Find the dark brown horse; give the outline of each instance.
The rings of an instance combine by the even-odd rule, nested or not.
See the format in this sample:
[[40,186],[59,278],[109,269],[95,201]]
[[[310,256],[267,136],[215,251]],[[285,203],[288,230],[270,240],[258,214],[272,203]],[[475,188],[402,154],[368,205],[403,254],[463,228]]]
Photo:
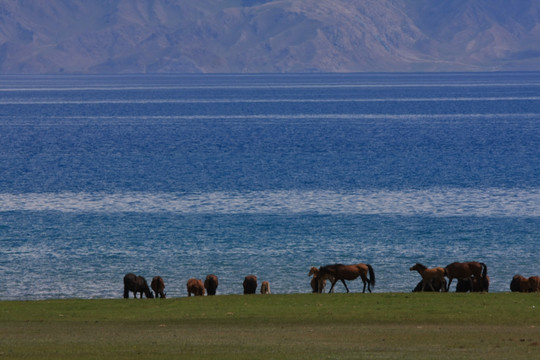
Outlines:
[[432,291],[436,291],[433,284],[434,282],[446,284],[445,275],[445,269],[441,267],[429,268],[422,264],[417,263],[411,267],[409,271],[417,271],[421,275],[422,279],[422,291],[426,291],[428,285]]
[[194,295],[195,296],[204,296],[205,292],[205,289],[203,283],[201,279],[190,278],[187,283],[187,288],[188,296]]
[[540,292],[540,277],[538,276],[532,276],[528,278],[529,286],[529,291],[532,292]]
[[[486,274],[486,278],[479,278],[474,277],[464,278],[459,278],[456,286],[456,292],[480,292],[484,291],[488,293],[490,280]],[[483,287],[481,286],[481,282],[483,282]]]
[[244,293],[245,294],[254,294],[256,293],[257,285],[257,277],[254,275],[250,275],[246,276],[243,283]]
[[216,291],[219,284],[218,278],[217,276],[213,274],[208,274],[210,275],[207,275],[204,282],[204,286],[206,290],[208,295],[216,295]]
[[518,274],[513,277],[510,286],[511,292],[540,292],[540,276],[533,276],[526,278],[523,276]]
[[[332,292],[337,281],[340,280],[345,287],[349,294],[349,290],[344,280],[354,280],[359,277],[361,277],[363,284],[363,293],[365,293],[366,287],[366,284],[369,292],[371,292],[371,286],[375,286],[375,277],[373,269],[371,265],[359,263],[361,264],[344,265],[342,264],[335,264],[323,266],[319,268],[319,279],[325,279],[330,276],[333,277],[332,284],[329,292]],[[369,272],[369,279],[368,275]]]
[[166,294],[164,292],[165,285],[163,280],[162,277],[158,276],[154,276],[151,282],[151,287],[155,294],[156,299],[157,298],[166,298]]
[[529,292],[529,284],[528,279],[521,275],[517,274],[512,278],[512,280],[510,286],[511,291],[514,292]]
[[484,285],[487,274],[487,267],[484,263],[476,262],[455,262],[450,264],[445,267],[446,275],[449,279],[447,289],[449,291],[453,278],[460,279],[468,278],[473,276],[479,279],[484,279],[480,282],[481,286],[481,291],[484,291]]
[[137,298],[137,293],[140,293],[140,297],[142,300],[143,292],[147,298],[153,298],[153,295],[149,288],[147,283],[144,277],[140,276],[136,276],[134,273],[129,273],[125,275],[123,280],[124,284],[124,298],[129,298],[129,293],[130,291],[134,293],[134,297]]
[[437,280],[433,280],[432,284],[433,286],[433,290],[429,287],[422,290],[424,284],[423,280],[420,280],[417,284],[415,288],[414,287],[413,292],[422,292],[420,291],[430,292],[434,291],[437,292],[446,291],[446,281],[445,279],[443,283]]

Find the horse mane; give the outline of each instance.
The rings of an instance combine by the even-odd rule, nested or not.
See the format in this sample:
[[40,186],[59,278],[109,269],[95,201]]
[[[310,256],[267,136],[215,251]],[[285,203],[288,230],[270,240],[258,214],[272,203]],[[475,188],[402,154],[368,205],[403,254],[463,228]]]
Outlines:
[[321,272],[323,273],[328,272],[328,270],[337,267],[344,266],[344,265],[340,263],[335,263],[337,264],[328,264],[324,266],[322,266],[317,270],[319,270],[319,274],[320,276]]
[[428,267],[420,263],[419,263],[414,264],[418,267],[422,268],[422,270],[426,270],[427,268]]

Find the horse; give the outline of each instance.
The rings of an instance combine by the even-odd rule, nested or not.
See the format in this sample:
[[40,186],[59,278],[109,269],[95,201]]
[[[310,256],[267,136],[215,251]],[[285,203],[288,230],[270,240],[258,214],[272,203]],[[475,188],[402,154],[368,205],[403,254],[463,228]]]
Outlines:
[[254,275],[249,275],[247,276],[246,276],[243,282],[244,294],[254,294],[256,293],[257,285],[257,277]]
[[[360,276],[363,282],[363,293],[365,293],[366,287],[366,284],[369,292],[371,293],[371,286],[375,286],[375,277],[373,269],[371,265],[359,263],[361,264],[344,265],[342,264],[335,264],[323,266],[318,269],[320,289],[322,286],[322,282],[330,276],[334,278],[331,281],[332,285],[329,292],[332,292],[337,281],[340,280],[345,287],[349,294],[349,290],[344,280],[354,280]],[[368,275],[369,272],[369,279]]]
[[479,279],[475,277],[463,278],[458,279],[458,282],[456,286],[456,292],[481,292],[481,282],[483,282],[483,287],[484,291],[488,292],[490,280],[488,275],[487,277]]
[[526,278],[523,276],[518,274],[513,277],[510,286],[511,292],[540,292],[540,276],[533,276]]
[[269,282],[267,281],[263,281],[261,285],[260,292],[262,294],[269,294],[271,293],[270,288]]
[[319,269],[313,266],[312,266],[309,271],[308,276],[313,276],[311,281],[310,284],[312,289],[312,293],[324,293],[326,285],[326,281],[327,279],[331,281],[334,279],[329,275],[328,274],[325,278],[321,278],[319,274]]
[[[438,279],[434,279],[432,282],[432,286],[433,286],[435,292],[445,291],[446,289],[446,280],[444,280],[444,283],[439,281]],[[420,280],[415,287],[412,292],[422,292],[420,291],[428,292],[432,292],[433,290],[429,288],[429,287],[424,290],[422,290],[423,286],[423,280]]]
[[476,262],[455,262],[450,264],[445,267],[446,275],[449,279],[447,289],[448,292],[452,282],[454,278],[460,279],[467,278],[473,276],[479,279],[481,278],[485,280],[479,283],[481,284],[481,290],[479,291],[484,291],[484,285],[487,274],[487,267],[484,263]]
[[162,277],[158,276],[154,276],[151,282],[151,287],[155,294],[155,297],[166,298],[166,294],[164,292],[165,285],[163,280]]
[[206,290],[208,295],[215,295],[219,282],[218,283],[218,278],[215,274],[210,274],[206,276],[204,283],[204,287]]
[[188,296],[191,296],[192,293],[195,296],[204,296],[205,292],[205,289],[203,283],[201,279],[190,278],[187,282],[187,288]]
[[513,292],[528,292],[529,290],[529,283],[528,279],[523,276],[519,274],[515,274],[517,275],[514,275],[510,284],[510,290]]
[[425,291],[427,284],[432,289],[430,290],[436,291],[433,285],[433,281],[436,280],[441,283],[445,285],[446,284],[445,275],[445,270],[441,267],[437,267],[429,269],[424,264],[417,263],[411,267],[409,271],[417,271],[421,275],[422,279],[422,290],[420,291]]
[[147,298],[152,298],[154,297],[152,293],[149,289],[148,285],[144,277],[140,276],[136,276],[134,273],[129,273],[124,276],[123,280],[124,284],[124,298],[129,298],[129,293],[131,290],[134,294],[134,298],[137,298],[137,293],[141,292],[140,293],[140,297],[142,300],[143,292]]
[[529,291],[532,292],[540,292],[540,277],[538,276],[532,276],[528,278],[529,287]]

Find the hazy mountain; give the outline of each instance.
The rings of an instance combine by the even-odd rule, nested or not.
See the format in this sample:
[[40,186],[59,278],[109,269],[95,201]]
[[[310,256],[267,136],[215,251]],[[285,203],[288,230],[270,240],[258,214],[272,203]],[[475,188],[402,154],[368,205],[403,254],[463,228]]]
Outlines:
[[278,0],[271,1],[250,0],[0,0],[0,73],[133,73],[156,72],[306,72],[313,71],[336,72],[376,71],[449,71],[540,70],[540,2],[532,0]]

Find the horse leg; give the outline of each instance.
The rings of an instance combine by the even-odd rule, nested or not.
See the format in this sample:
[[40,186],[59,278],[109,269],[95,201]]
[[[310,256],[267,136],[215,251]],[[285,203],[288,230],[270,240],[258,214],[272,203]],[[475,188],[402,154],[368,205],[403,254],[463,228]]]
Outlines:
[[368,280],[367,276],[361,276],[361,278],[363,282],[363,293],[365,293],[366,285],[367,283],[367,288],[370,293],[372,292],[370,287],[369,278]]
[[448,285],[446,289],[446,292],[449,292],[451,283],[452,283],[453,279],[452,277],[449,277]]
[[332,280],[332,285],[329,291],[329,293],[332,293],[332,289],[333,290],[335,285],[337,281],[337,280],[335,277],[333,281]]
[[344,280],[345,279],[341,279],[341,280],[347,291],[348,294],[349,292],[349,290]]

